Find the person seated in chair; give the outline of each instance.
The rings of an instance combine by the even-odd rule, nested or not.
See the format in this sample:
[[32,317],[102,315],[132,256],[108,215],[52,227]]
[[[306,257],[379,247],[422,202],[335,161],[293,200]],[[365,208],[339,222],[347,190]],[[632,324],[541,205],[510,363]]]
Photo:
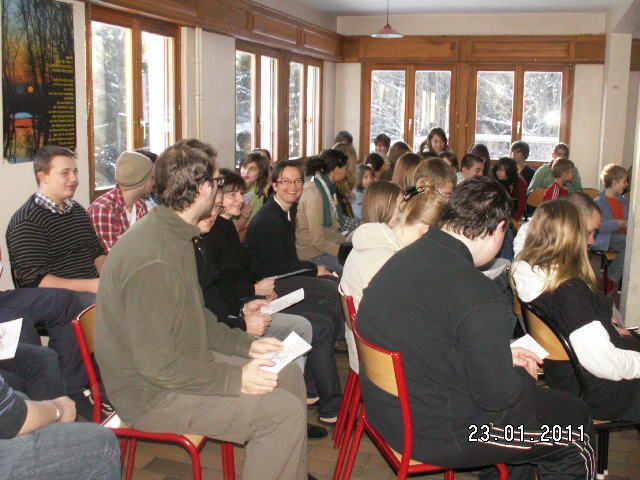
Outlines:
[[[470,468],[501,463],[508,464],[510,479],[535,479],[536,470],[539,480],[594,478],[593,428],[588,406],[581,400],[568,393],[536,387],[537,368],[541,360],[528,350],[510,347],[511,328],[510,305],[493,282],[476,268],[491,262],[502,245],[505,229],[511,215],[511,199],[505,189],[492,178],[465,180],[453,193],[441,212],[440,229],[430,228],[424,236],[397,253],[385,263],[366,289],[358,310],[357,327],[365,339],[388,350],[401,351],[414,430],[412,459],[449,468]],[[403,451],[403,432],[399,405],[395,399],[372,384],[361,368],[360,378],[363,400],[370,421],[395,451]],[[542,441],[544,425],[562,425],[565,435],[561,441]],[[523,438],[504,438],[506,425],[522,426]],[[465,292],[465,302],[460,301],[460,291]],[[473,432],[485,432],[482,439]],[[568,439],[568,425],[572,433]]]
[[34,399],[25,399],[14,391],[0,373],[0,464],[3,470],[2,477],[9,479],[58,480],[115,480],[120,479],[120,451],[119,444],[114,434],[108,429],[93,423],[73,423],[76,418],[75,404],[70,398],[62,396],[38,401]]
[[67,148],[49,145],[38,150],[32,160],[38,189],[12,217],[6,232],[6,239],[10,260],[20,287],[62,288],[75,292],[83,308],[94,304],[99,282],[99,275],[106,256],[85,209],[72,198],[78,186],[78,172],[75,154]]
[[151,193],[155,185],[154,166],[150,158],[141,153],[124,151],[119,157],[116,163],[116,170],[115,174],[116,186],[106,193],[97,198],[89,207],[88,214],[104,249],[108,253],[117,240],[132,226],[149,212],[145,200]]
[[307,479],[306,394],[302,374],[298,366],[289,364],[276,374],[261,368],[275,365],[269,357],[283,348],[281,342],[273,338],[255,338],[222,323],[205,307],[198,280],[193,238],[199,235],[198,222],[211,215],[216,193],[221,181],[213,158],[207,154],[212,148],[195,140],[183,140],[165,150],[156,162],[156,181],[159,205],[115,244],[106,261],[96,308],[95,336],[96,356],[108,395],[121,418],[135,428],[156,432],[195,433],[226,441],[247,444],[243,476],[247,479],[302,480]]
[[[594,273],[588,260],[587,241],[589,234],[583,217],[572,203],[564,200],[556,200],[540,205],[530,223],[523,250],[515,260],[512,271],[518,295],[524,301],[539,307],[569,339],[584,370],[588,393],[585,398],[596,418],[606,420],[640,420],[640,340],[619,326],[611,299],[597,292]],[[544,361],[545,377],[550,387],[578,393],[577,380],[569,362]]]
[[[241,243],[232,221],[233,217],[239,215],[243,204],[242,193],[246,186],[241,176],[222,168],[220,175],[224,180],[224,185],[217,193],[212,217],[216,217],[210,232],[205,231],[211,220],[202,223],[202,240],[197,257],[199,277],[205,300],[205,305],[221,319],[247,308],[255,303],[246,301],[256,297],[271,300],[276,298],[274,278],[270,277],[255,281],[250,268],[251,260],[247,249]],[[339,377],[333,349],[336,338],[333,310],[326,305],[306,299],[274,315],[268,328],[259,334],[284,340],[293,329],[313,346],[307,360],[307,383],[319,398],[319,420],[323,423],[334,423],[342,398]],[[245,319],[248,333],[256,335],[255,331],[249,332],[249,322]]]

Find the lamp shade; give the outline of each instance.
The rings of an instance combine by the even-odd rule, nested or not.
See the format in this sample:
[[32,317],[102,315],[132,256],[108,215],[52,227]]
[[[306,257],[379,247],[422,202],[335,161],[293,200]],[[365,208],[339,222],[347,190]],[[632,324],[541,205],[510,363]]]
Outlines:
[[388,22],[384,27],[373,34],[371,36],[374,38],[391,39],[402,38],[403,35],[391,27],[391,26]]

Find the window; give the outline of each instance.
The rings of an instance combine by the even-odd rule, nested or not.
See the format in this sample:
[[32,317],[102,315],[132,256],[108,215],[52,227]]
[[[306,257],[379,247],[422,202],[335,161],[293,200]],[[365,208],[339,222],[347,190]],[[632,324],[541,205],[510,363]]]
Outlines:
[[371,74],[371,98],[370,143],[370,151],[375,151],[374,140],[378,134],[383,133],[389,136],[392,144],[399,140],[404,140],[406,74],[405,70],[374,70]]
[[115,162],[122,151],[138,148],[146,148],[159,154],[179,137],[179,97],[176,93],[179,89],[179,58],[178,54],[179,27],[93,6],[91,30],[92,126],[93,181],[95,194],[115,184]]
[[304,74],[304,65],[296,62],[290,62],[289,67],[288,102],[289,109],[288,122],[288,157],[292,158],[301,157],[303,152],[302,146],[303,144],[303,96]]
[[263,148],[269,150],[275,159],[279,159],[278,150],[278,83],[279,59],[273,52],[257,47],[241,44],[242,49],[236,51],[236,166],[249,151],[256,148]]
[[486,143],[493,159],[510,155],[510,146],[513,141],[522,140],[528,143],[530,147],[529,161],[550,162],[553,146],[567,137],[567,118],[568,67],[515,66],[510,68],[491,70],[479,67],[474,70],[475,84],[475,106],[472,138],[474,143]]
[[269,150],[274,161],[286,158],[301,158],[317,154],[320,148],[321,138],[322,88],[322,66],[321,62],[275,49],[242,41],[236,41],[236,165],[251,149],[260,148]]
[[320,151],[321,122],[321,98],[322,70],[320,64],[305,58],[296,58],[289,62],[288,81],[288,145],[287,158],[296,158],[315,155]]
[[454,67],[428,67],[420,65],[405,65],[401,66],[371,66],[369,71],[370,79],[365,81],[365,97],[369,97],[369,109],[365,113],[364,121],[368,131],[366,136],[368,143],[360,146],[375,152],[374,139],[378,134],[384,133],[390,137],[392,144],[400,140],[405,141],[416,152],[432,128],[441,127],[450,136],[452,121],[451,105],[455,71]]

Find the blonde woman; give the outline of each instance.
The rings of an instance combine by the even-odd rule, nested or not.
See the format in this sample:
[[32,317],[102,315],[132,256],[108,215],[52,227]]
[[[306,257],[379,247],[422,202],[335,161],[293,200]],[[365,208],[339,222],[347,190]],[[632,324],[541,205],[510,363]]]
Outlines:
[[[518,295],[523,301],[533,303],[552,318],[560,329],[567,334],[584,370],[588,389],[586,400],[596,418],[611,420],[620,419],[640,421],[640,340],[617,326],[614,317],[612,300],[597,292],[595,285],[595,276],[589,262],[587,249],[588,233],[586,224],[577,207],[567,200],[561,199],[547,202],[538,207],[528,229],[524,247],[513,265],[512,272]],[[545,361],[545,373],[548,384],[553,388],[577,393],[577,382],[571,366],[565,362]]]

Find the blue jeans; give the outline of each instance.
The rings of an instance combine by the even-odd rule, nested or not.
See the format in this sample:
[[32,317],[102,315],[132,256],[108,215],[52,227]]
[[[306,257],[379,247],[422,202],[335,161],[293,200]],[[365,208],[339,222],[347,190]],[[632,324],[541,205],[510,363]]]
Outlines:
[[608,265],[607,272],[607,276],[611,281],[616,283],[620,282],[623,273],[626,244],[626,236],[620,233],[614,233],[611,238],[610,245],[610,250],[618,251],[618,256]]
[[110,430],[91,423],[53,423],[31,433],[0,441],[0,480],[120,480],[120,451],[117,439]]
[[325,253],[311,259],[311,263],[312,262],[317,265],[322,265],[326,267],[330,270],[336,272],[341,277],[343,270],[343,266],[339,262],[337,257],[330,254]]
[[32,400],[50,400],[64,395],[63,383],[57,355],[54,351],[46,347],[32,345],[20,343],[17,348],[15,357],[11,359],[0,360],[0,373],[7,383],[15,390],[22,392]]

